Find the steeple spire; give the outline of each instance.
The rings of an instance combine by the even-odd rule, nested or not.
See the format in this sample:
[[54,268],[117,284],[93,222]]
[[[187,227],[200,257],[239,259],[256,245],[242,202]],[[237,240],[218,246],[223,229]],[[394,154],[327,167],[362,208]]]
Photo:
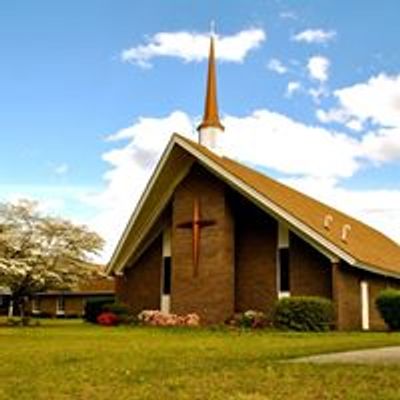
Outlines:
[[216,72],[214,42],[214,34],[211,33],[209,54],[207,82],[206,87],[206,93],[204,113],[203,120],[197,129],[199,133],[199,143],[214,150],[217,148],[217,137],[219,133],[223,132],[225,128],[221,123],[219,118],[217,98],[217,91]]

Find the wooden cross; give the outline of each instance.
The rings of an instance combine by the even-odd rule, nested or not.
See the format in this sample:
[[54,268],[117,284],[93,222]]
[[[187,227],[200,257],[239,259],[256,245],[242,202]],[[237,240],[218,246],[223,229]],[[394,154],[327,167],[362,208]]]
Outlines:
[[201,217],[200,200],[196,197],[193,202],[193,215],[191,221],[178,224],[178,228],[188,229],[192,229],[192,244],[193,270],[193,276],[197,277],[198,271],[200,249],[201,229],[205,227],[211,226],[217,223],[213,220],[202,220]]

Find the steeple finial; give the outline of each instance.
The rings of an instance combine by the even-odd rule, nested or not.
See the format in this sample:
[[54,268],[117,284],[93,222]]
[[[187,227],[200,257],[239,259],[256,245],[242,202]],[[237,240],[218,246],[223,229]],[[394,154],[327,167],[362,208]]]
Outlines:
[[214,24],[212,23],[211,27],[210,44],[208,66],[208,71],[206,89],[206,96],[203,120],[197,129],[199,133],[199,143],[209,147],[215,147],[217,133],[224,131],[224,127],[220,122],[218,110],[217,95],[216,72],[214,42]]

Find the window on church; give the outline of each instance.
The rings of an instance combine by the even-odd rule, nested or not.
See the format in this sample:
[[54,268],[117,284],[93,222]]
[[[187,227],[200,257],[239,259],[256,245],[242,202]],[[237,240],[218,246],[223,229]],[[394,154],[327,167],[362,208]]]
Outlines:
[[280,248],[279,251],[279,292],[282,293],[289,293],[290,291],[290,282],[289,259],[289,248],[287,247],[285,248]]
[[171,291],[171,257],[164,257],[163,260],[163,294],[166,295],[170,295]]

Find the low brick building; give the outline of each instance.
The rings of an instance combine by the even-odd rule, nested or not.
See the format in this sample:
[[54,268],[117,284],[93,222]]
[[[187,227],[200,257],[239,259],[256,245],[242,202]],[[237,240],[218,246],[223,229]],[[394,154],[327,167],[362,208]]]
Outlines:
[[77,317],[82,317],[84,313],[84,308],[88,299],[107,297],[113,300],[115,296],[115,281],[111,278],[100,278],[91,280],[86,283],[82,283],[77,289],[68,291],[54,291],[40,292],[36,294],[30,299],[28,312],[33,316],[44,317],[64,317],[68,318]]
[[218,118],[213,42],[211,42],[205,113],[203,121],[199,127],[199,144],[175,134],[169,143],[132,216],[108,266],[108,272],[117,277],[116,293],[118,298],[130,306],[135,313],[145,309],[155,309],[182,314],[196,311],[206,323],[221,323],[237,312],[251,309],[269,312],[279,297],[294,295],[322,296],[334,300],[337,329],[380,329],[384,326],[373,304],[380,290],[386,287],[400,287],[400,246],[381,233],[347,215],[222,155],[217,141],[224,129]]

